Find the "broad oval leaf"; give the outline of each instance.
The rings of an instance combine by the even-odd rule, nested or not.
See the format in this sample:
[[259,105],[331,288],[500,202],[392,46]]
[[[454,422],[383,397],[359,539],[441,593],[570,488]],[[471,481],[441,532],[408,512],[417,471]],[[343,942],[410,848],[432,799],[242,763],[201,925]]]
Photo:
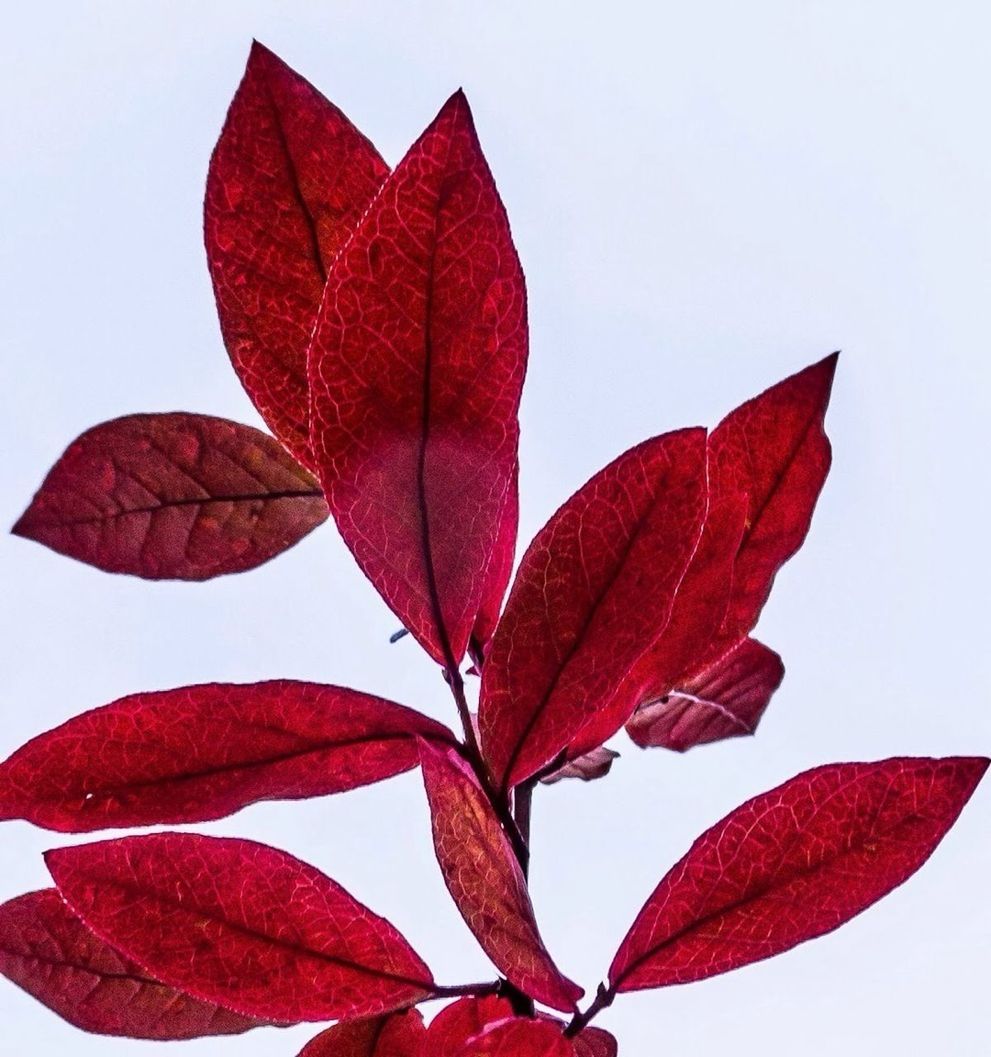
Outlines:
[[368,1019],[340,1023],[324,1031],[308,1043],[298,1057],[428,1057],[421,1048],[426,1034],[422,1016],[416,1009]]
[[618,1044],[616,1039],[608,1032],[603,1029],[592,1027],[586,1027],[573,1041],[575,1057],[618,1057]]
[[295,544],[326,519],[328,511],[317,481],[271,437],[251,427],[216,417],[180,412],[130,415],[91,428],[74,441],[51,469],[31,504],[15,525],[12,532],[108,572],[132,574],[148,579],[200,580],[254,568]]
[[831,448],[823,427],[838,356],[834,354],[766,390],[726,416],[709,437],[710,485],[715,501],[728,495],[747,494],[749,503],[746,524],[735,563],[732,597],[724,624],[724,634],[734,642],[751,631],[769,594],[777,570],[799,549],[808,532],[811,518],[831,463]]
[[451,669],[461,661],[480,607],[491,606],[489,574],[502,576],[506,532],[503,519],[515,472],[518,442],[517,412],[527,357],[526,297],[522,271],[510,235],[508,220],[478,142],[467,103],[460,91],[449,101],[386,182],[352,238],[330,268],[324,300],[309,354],[314,459],[338,527],[361,567],[396,614],[435,660]]
[[458,1057],[575,1057],[576,1050],[571,1040],[564,1036],[561,1025],[549,1019],[533,1019],[516,1017],[491,1024],[467,1042],[456,1052]]
[[289,1023],[372,1016],[415,1003],[433,993],[431,972],[392,925],[366,908],[320,871],[283,852],[251,841],[177,833],[159,833],[54,850],[46,854],[46,862],[64,900],[94,933],[164,982],[206,1001],[216,1002],[245,1015]]
[[68,908],[54,888],[20,896],[0,906],[0,972],[72,1025],[90,1033],[150,1040],[180,1040],[204,1036],[238,1034],[265,1023],[229,1011],[216,1004],[201,1001],[152,979],[143,969],[94,936]]
[[779,655],[754,639],[745,639],[677,684],[660,698],[642,705],[627,724],[627,730],[634,742],[641,747],[658,746],[682,752],[695,746],[723,739],[753,734],[771,698],[783,680],[784,668]]
[[431,1022],[427,1030],[423,1047],[423,1057],[457,1057],[466,1042],[478,1034],[489,1024],[513,1017],[512,1004],[506,999],[496,995],[482,997],[467,997],[459,999],[442,1009]]
[[654,891],[621,945],[608,974],[613,990],[620,992],[684,983],[716,975],[785,951],[802,942],[834,930],[901,884],[925,862],[958,816],[986,770],[989,760],[976,758],[897,758],[875,763],[832,764],[808,771],[739,807],[701,836]]
[[206,249],[224,341],[234,367],[250,398],[271,429],[302,463],[310,465],[308,391],[305,358],[329,268],[389,172],[372,145],[335,106],[270,51],[256,42],[210,162],[205,199],[204,226]]
[[[691,429],[667,434],[634,447],[597,474],[559,509],[537,536],[524,556],[483,671],[479,720],[484,753],[497,784],[506,790],[538,772],[568,748],[598,711],[607,709],[628,672],[668,624],[676,594],[697,546],[707,507],[705,430]],[[615,712],[601,742],[621,727],[637,703],[631,699]]]
[[517,988],[536,1000],[562,1011],[571,1011],[584,991],[559,972],[540,938],[526,882],[514,852],[485,793],[469,767],[456,750],[421,742],[421,766],[431,813],[434,845],[444,880],[462,916],[491,960]]
[[0,766],[0,818],[21,818],[59,832],[85,832],[106,828],[203,821],[224,817],[257,800],[298,799],[340,792],[396,775],[419,764],[416,737],[453,742],[453,736],[443,725],[400,705],[349,689],[287,680],[250,684],[208,684],[129,696],[77,717],[27,743]]

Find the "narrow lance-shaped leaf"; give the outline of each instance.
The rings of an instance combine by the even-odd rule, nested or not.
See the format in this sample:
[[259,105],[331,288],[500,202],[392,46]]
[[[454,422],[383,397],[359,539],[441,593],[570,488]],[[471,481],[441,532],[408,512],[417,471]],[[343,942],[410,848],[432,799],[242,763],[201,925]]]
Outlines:
[[722,656],[706,664],[689,678],[682,681],[656,701],[648,702],[637,711],[627,724],[627,732],[639,747],[659,746],[682,752],[698,745],[723,739],[753,734],[771,698],[783,679],[784,667],[778,654],[753,639],[745,639]]
[[155,579],[201,580],[254,568],[295,544],[326,519],[328,512],[318,482],[271,437],[251,427],[220,418],[187,413],[133,414],[91,428],[74,441],[51,469],[34,500],[13,528],[14,533],[41,543],[58,552],[108,571]]
[[0,818],[21,818],[60,832],[82,832],[105,828],[203,821],[224,817],[257,800],[297,799],[341,792],[407,771],[419,763],[416,737],[453,742],[453,735],[442,725],[400,705],[349,689],[285,680],[251,684],[209,684],[130,696],[75,718],[26,744],[0,766]]
[[425,1033],[422,1015],[416,1009],[378,1017],[337,1024],[321,1033],[308,1043],[298,1057],[427,1057],[430,1052],[422,1049]]
[[728,646],[753,629],[780,566],[798,550],[808,533],[811,518],[830,466],[831,450],[823,425],[838,357],[834,354],[774,386],[730,413],[712,433],[709,441],[710,485],[714,500],[742,493],[748,496],[747,520],[735,564],[732,597],[723,628]]
[[[484,753],[497,783],[507,789],[538,772],[568,748],[596,713],[608,707],[628,672],[668,623],[676,593],[698,544],[707,506],[705,432],[699,428],[670,433],[634,447],[601,471],[563,505],[536,537],[523,559],[483,671],[479,717]],[[602,741],[621,727],[638,703],[632,698],[611,713],[611,728],[602,733]]]
[[620,947],[608,974],[613,990],[620,992],[684,983],[716,975],[771,956],[837,928],[905,881],[925,862],[956,819],[988,767],[988,760],[975,758],[920,759],[898,758],[875,763],[834,764],[813,769],[742,805],[700,837],[652,894]]
[[55,850],[45,859],[64,900],[94,933],[170,986],[244,1014],[287,1023],[372,1016],[419,1002],[433,992],[431,972],[392,925],[366,908],[318,870],[281,851],[249,841],[178,833],[159,833]]
[[383,186],[353,237],[330,267],[323,305],[309,353],[313,456],[338,527],[361,567],[397,615],[434,659],[451,669],[461,661],[480,608],[491,607],[489,575],[502,576],[505,543],[504,514],[516,468],[518,440],[517,412],[527,357],[526,297],[523,277],[504,210],[478,142],[467,103],[460,91],[449,101]]
[[444,880],[462,916],[494,964],[519,989],[540,1002],[563,1011],[571,1011],[583,991],[558,971],[540,938],[524,876],[512,848],[489,801],[467,764],[453,748],[443,748],[421,741],[421,765],[431,812],[434,845]]
[[0,906],[0,972],[74,1026],[91,1033],[151,1040],[179,1040],[211,1035],[239,1034],[263,1023],[231,1012],[214,1003],[203,1002],[153,979],[143,969],[94,936],[70,910],[53,888],[20,896]]
[[262,45],[255,43],[210,163],[205,199],[204,228],[207,255],[225,344],[243,386],[270,428],[302,463],[311,465],[306,354],[329,268],[389,172],[371,143],[318,91]]

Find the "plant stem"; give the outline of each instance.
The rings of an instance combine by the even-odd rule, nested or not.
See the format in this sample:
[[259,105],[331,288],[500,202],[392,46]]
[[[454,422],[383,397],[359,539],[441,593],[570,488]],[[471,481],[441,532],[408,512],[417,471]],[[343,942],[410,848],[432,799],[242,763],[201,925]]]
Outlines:
[[566,1037],[576,1037],[599,1012],[611,1005],[615,997],[615,992],[604,984],[600,984],[597,990],[596,997],[584,1013],[576,1013],[564,1033]]
[[[529,853],[530,841],[532,806],[532,798],[536,782],[532,779],[519,784],[514,793],[514,816],[517,827]],[[525,877],[528,873],[529,855],[526,863],[521,863]]]
[[432,993],[432,998],[445,998],[469,996],[481,996],[497,994],[501,992],[504,983],[500,980],[481,983],[448,986],[442,985],[435,986]]

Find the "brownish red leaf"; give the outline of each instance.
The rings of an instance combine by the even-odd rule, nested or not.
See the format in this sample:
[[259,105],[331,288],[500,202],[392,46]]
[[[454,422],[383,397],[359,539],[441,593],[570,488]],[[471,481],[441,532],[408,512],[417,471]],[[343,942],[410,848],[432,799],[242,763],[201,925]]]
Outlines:
[[20,896],[0,906],[0,972],[74,1026],[91,1033],[154,1040],[174,1040],[241,1033],[264,1023],[232,1012],[216,1004],[201,1001],[153,979],[137,965],[94,936],[68,908],[54,888]]
[[290,547],[326,519],[328,511],[317,481],[272,438],[256,429],[224,419],[188,413],[133,414],[91,428],[74,441],[49,472],[32,503],[13,528],[14,533],[109,572],[126,573],[150,579],[200,580],[254,568]]
[[683,752],[695,746],[727,738],[753,734],[771,698],[783,679],[784,667],[779,655],[754,639],[744,639],[725,654],[706,664],[697,672],[671,689],[656,701],[649,701],[639,708],[627,724],[627,729],[633,741],[641,747],[659,746]]
[[[497,783],[506,789],[540,771],[576,741],[587,723],[609,706],[630,669],[667,626],[677,591],[697,547],[707,507],[705,430],[691,429],[667,434],[634,447],[597,474],[561,507],[534,540],[523,559],[483,671],[479,720],[484,752]],[[600,742],[620,728],[638,702],[630,698],[615,712]]]
[[453,735],[442,725],[400,705],[348,689],[280,679],[257,684],[211,684],[133,695],[86,713],[29,742],[0,766],[0,818],[21,818],[64,833],[141,825],[186,823],[220,818],[258,800],[297,799],[340,792],[399,774],[419,764],[416,737],[453,742]]
[[956,819],[988,767],[988,760],[975,758],[920,759],[898,758],[875,763],[834,764],[813,769],[742,805],[701,836],[652,894],[620,947],[609,973],[612,988],[619,992],[667,986],[705,978],[781,953],[804,941],[834,930],[902,883],[924,863]]
[[332,512],[357,561],[396,614],[435,659],[451,669],[461,660],[480,609],[491,610],[494,582],[503,576],[508,529],[503,521],[516,469],[518,437],[517,411],[527,358],[526,289],[504,210],[478,142],[466,99],[460,92],[453,96],[386,182],[353,237],[330,267],[324,300],[309,355],[313,453]]
[[167,984],[209,1002],[214,1002],[249,1016],[288,1023],[372,1016],[415,1003],[433,993],[431,972],[393,926],[361,905],[341,887],[314,868],[278,850],[249,841],[178,833],[159,833],[55,850],[45,857],[63,899],[95,934]]
[[298,1057],[427,1057],[422,1048],[425,1032],[422,1016],[416,1009],[369,1019],[340,1023],[319,1034],[304,1047]]
[[512,848],[489,801],[467,763],[454,749],[421,742],[421,765],[431,812],[434,844],[445,883],[466,922],[493,963],[519,989],[540,1002],[562,1011],[570,1011],[584,992],[558,971],[540,938],[524,876]]
[[711,434],[709,474],[713,500],[746,493],[749,503],[746,524],[734,567],[732,597],[722,631],[730,643],[748,634],[755,624],[780,566],[797,551],[806,537],[815,506],[830,466],[832,452],[824,430],[824,417],[828,404],[838,356],[834,354],[783,381],[730,413]]
[[207,255],[224,339],[233,364],[247,392],[270,428],[303,463],[311,466],[306,352],[317,316],[327,271],[389,172],[371,143],[318,91],[262,45],[255,43],[210,163],[205,200],[204,226]]
[[603,746],[600,746],[564,764],[559,768],[541,779],[544,784],[551,785],[565,779],[576,779],[587,782],[604,777],[610,772],[614,760],[619,757],[619,753]]

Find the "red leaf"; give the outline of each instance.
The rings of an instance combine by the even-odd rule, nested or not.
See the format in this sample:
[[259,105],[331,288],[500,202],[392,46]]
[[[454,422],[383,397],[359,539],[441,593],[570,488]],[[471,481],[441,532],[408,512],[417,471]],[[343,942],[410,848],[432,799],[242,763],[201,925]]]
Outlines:
[[575,1057],[618,1057],[618,1042],[608,1031],[594,1027],[587,1027],[573,1040]]
[[456,1052],[457,1057],[575,1057],[575,1048],[570,1040],[563,1035],[561,1025],[553,1021],[543,1019],[513,1018],[487,1026]]
[[425,1057],[421,1048],[425,1033],[422,1015],[416,1009],[375,1018],[337,1024],[318,1035],[305,1046],[298,1057]]
[[434,983],[428,969],[393,926],[367,909],[321,872],[283,852],[249,841],[176,833],[159,833],[61,849],[47,853],[46,861],[63,898],[92,931],[161,980],[206,1001],[213,1001],[244,1014],[289,1023],[372,1016],[420,1001],[432,993]]
[[514,985],[535,999],[558,1010],[571,1011],[584,992],[557,970],[539,935],[525,879],[510,844],[489,801],[466,763],[453,748],[443,748],[421,741],[421,765],[431,812],[434,844],[444,880],[461,914],[488,956]]
[[228,1011],[215,1004],[202,1002],[150,978],[139,966],[96,938],[68,909],[54,888],[21,896],[0,906],[0,972],[74,1026],[91,1033],[154,1040],[179,1040],[203,1036],[239,1034],[263,1023]]
[[423,1057],[457,1057],[465,1043],[489,1024],[512,1017],[513,1013],[511,1004],[505,999],[498,996],[489,996],[481,998],[469,997],[460,999],[443,1008],[435,1017],[428,1027],[423,1046]]
[[544,784],[551,785],[565,779],[577,779],[587,782],[604,777],[610,772],[614,760],[619,757],[619,753],[605,747],[600,746],[568,762],[552,773],[541,779]]
[[104,828],[203,821],[226,816],[257,800],[299,799],[344,791],[398,774],[419,764],[416,736],[451,741],[454,736],[442,725],[398,704],[343,688],[282,680],[249,685],[209,684],[161,692],[132,695],[82,715],[31,741],[0,766],[0,818],[21,818],[60,832],[85,832]]
[[[506,789],[539,772],[573,742],[597,711],[607,709],[627,673],[668,624],[675,595],[698,543],[706,509],[705,431],[693,429],[666,434],[633,448],[596,475],[563,505],[536,537],[524,557],[483,671],[479,721],[485,754],[497,783]],[[601,740],[620,729],[637,702],[629,699]]]
[[210,163],[205,200],[205,242],[223,335],[231,360],[247,392],[270,428],[303,463],[311,466],[306,354],[329,268],[389,172],[370,142],[321,94],[262,45],[255,43]]
[[813,769],[742,805],[700,837],[652,894],[616,954],[609,975],[613,989],[620,992],[684,983],[716,975],[771,956],[838,927],[905,881],[924,863],[956,819],[987,768],[989,760],[972,758],[922,759],[902,758],[867,764],[835,764]]
[[12,532],[109,572],[126,573],[150,579],[200,580],[254,568],[290,547],[327,518],[327,508],[316,480],[292,459],[273,438],[253,428],[224,419],[186,413],[129,415],[97,426],[80,435],[54,465],[31,504]]
[[707,664],[699,671],[657,700],[641,706],[627,724],[627,729],[633,741],[641,747],[659,746],[683,752],[695,746],[727,738],[753,734],[773,694],[783,679],[784,667],[778,654],[753,639],[744,639],[722,656]]
[[496,628],[515,559],[519,513],[518,464],[514,471],[501,522],[499,533],[486,576],[486,588],[471,637],[472,652],[476,663],[476,670],[480,672],[488,646]]
[[732,599],[723,629],[732,642],[748,634],[755,624],[779,567],[799,549],[807,534],[812,514],[831,463],[831,450],[823,425],[837,360],[836,353],[776,385],[729,414],[712,433],[709,443],[711,488],[714,499],[745,493],[749,498],[747,522],[735,564]]
[[504,513],[515,472],[518,441],[517,411],[525,370],[527,342],[525,287],[506,216],[480,148],[466,100],[460,92],[451,99],[388,180],[330,271],[323,305],[309,355],[313,451],[328,500],[345,541],[384,599],[435,660],[451,669],[461,661],[479,609],[491,605],[488,572],[501,574],[505,544]]

